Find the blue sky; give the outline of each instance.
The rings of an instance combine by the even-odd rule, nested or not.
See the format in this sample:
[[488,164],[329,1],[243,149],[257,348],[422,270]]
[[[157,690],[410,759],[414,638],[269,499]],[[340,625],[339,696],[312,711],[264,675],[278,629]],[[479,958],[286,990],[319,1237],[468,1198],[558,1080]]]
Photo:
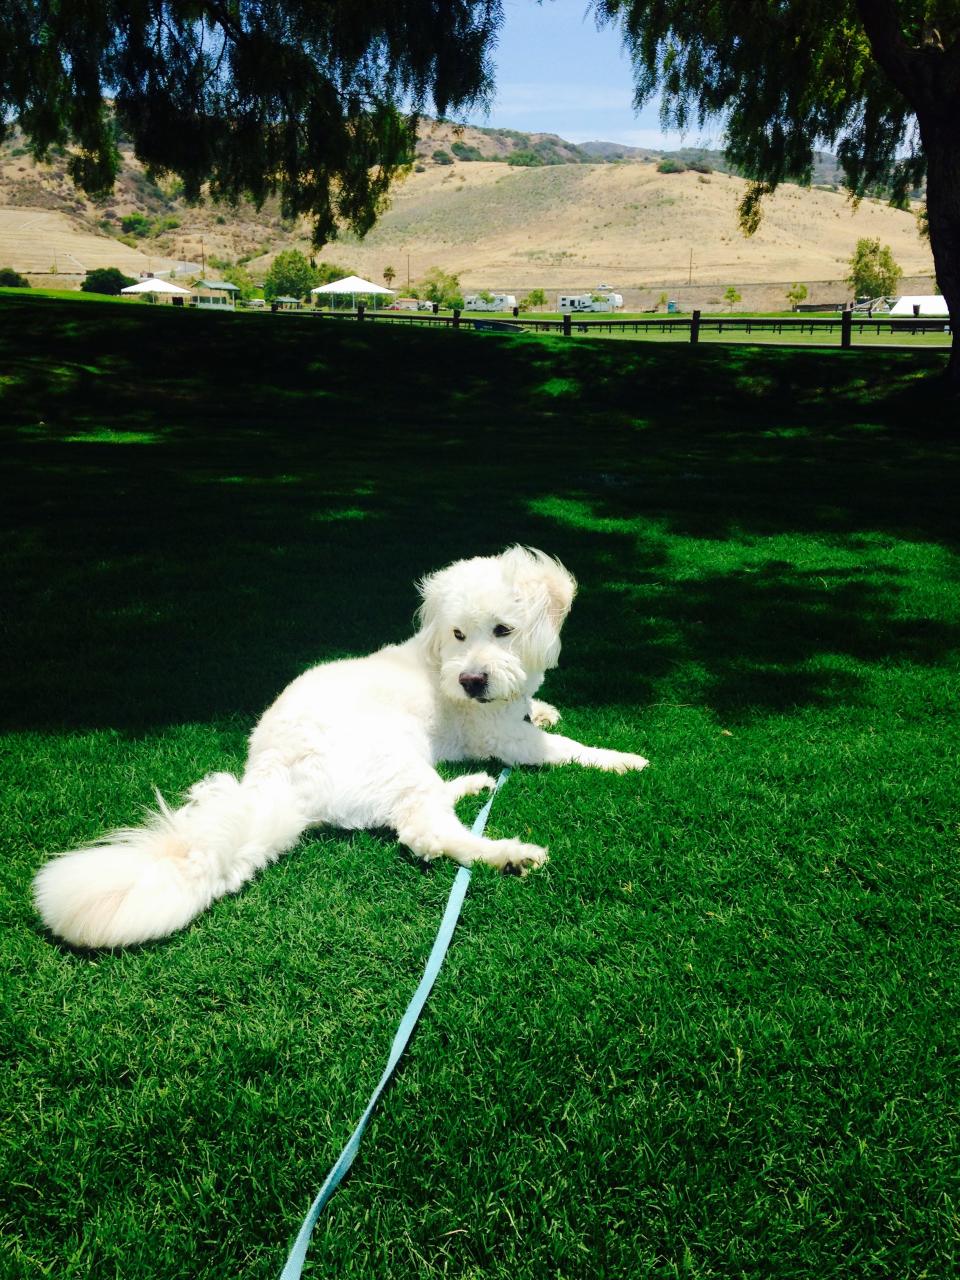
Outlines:
[[587,0],[504,0],[505,21],[493,57],[496,67],[496,96],[489,116],[474,112],[465,118],[469,124],[556,133],[570,141],[604,140],[657,149],[688,145],[720,145],[720,128],[703,135],[688,133],[682,140],[678,133],[664,134],[659,125],[659,103],[651,102],[638,117],[634,110],[632,72],[617,29],[609,26],[599,30]]

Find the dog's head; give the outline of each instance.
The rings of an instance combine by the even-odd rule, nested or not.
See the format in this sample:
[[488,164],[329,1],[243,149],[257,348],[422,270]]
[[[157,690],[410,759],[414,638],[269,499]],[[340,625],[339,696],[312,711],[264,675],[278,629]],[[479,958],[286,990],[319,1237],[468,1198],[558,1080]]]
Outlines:
[[445,696],[458,701],[501,702],[531,695],[542,681],[544,672],[557,664],[560,650],[560,630],[577,590],[575,580],[559,562],[537,550],[514,546],[497,556],[458,561],[426,578],[419,584],[423,600],[419,612],[419,632],[429,660],[438,668],[440,689]]

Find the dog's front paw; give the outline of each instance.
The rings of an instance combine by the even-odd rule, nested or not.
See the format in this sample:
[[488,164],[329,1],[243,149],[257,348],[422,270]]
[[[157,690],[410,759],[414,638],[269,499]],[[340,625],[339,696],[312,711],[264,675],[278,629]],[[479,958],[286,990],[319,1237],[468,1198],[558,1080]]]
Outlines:
[[591,757],[587,762],[603,770],[622,774],[629,771],[639,771],[650,765],[647,759],[637,754],[605,749],[595,749]]
[[487,850],[480,856],[483,861],[506,872],[513,872],[524,876],[530,869],[542,867],[548,859],[548,853],[545,848],[515,839],[499,839],[488,843]]
[[467,796],[477,795],[486,790],[493,790],[496,786],[496,780],[490,775],[482,772],[468,775],[463,775],[446,783],[447,789],[454,802]]
[[555,726],[561,720],[561,713],[551,704],[534,699],[531,704],[530,717],[532,724],[540,728],[549,728]]
[[548,853],[545,848],[516,840],[506,842],[515,847],[515,852],[509,854],[503,865],[504,870],[525,876],[530,870],[542,867],[548,860]]

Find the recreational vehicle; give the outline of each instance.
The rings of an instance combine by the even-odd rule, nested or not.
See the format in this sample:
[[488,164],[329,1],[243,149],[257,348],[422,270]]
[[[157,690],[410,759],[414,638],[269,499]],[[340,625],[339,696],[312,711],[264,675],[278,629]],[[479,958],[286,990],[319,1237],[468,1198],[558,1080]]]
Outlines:
[[623,296],[615,292],[600,293],[587,293],[564,295],[559,295],[558,310],[562,313],[591,312],[610,312],[621,309],[623,305]]
[[467,295],[464,300],[464,309],[468,311],[481,311],[500,312],[511,311],[517,307],[517,301],[514,295],[502,293],[495,293],[487,296],[479,294]]

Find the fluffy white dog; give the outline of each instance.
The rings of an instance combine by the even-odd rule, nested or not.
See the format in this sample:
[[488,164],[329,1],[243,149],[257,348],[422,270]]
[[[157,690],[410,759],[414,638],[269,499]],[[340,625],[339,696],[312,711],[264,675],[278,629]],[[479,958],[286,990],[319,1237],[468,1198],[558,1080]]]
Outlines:
[[455,816],[455,801],[495,785],[485,772],[443,781],[434,767],[438,761],[495,758],[509,764],[581,764],[619,772],[642,769],[649,762],[639,755],[591,747],[543,730],[560,719],[556,709],[531,697],[560,655],[560,629],[573,601],[577,583],[559,562],[536,550],[513,547],[498,556],[459,561],[422,580],[418,631],[408,640],[364,657],[317,665],[292,682],[265,713],[252,733],[244,777],[218,772],[193,785],[182,808],[160,807],[143,828],[117,831],[93,845],[61,855],[40,869],[35,882],[35,904],[49,929],[75,946],[106,947],[138,943],[177,931],[220,896],[234,891],[295,843],[305,828],[321,824],[347,828],[390,827],[415,854],[427,861],[444,854],[467,866],[475,861],[523,870],[544,864],[546,849],[515,839],[490,839],[472,834]]

